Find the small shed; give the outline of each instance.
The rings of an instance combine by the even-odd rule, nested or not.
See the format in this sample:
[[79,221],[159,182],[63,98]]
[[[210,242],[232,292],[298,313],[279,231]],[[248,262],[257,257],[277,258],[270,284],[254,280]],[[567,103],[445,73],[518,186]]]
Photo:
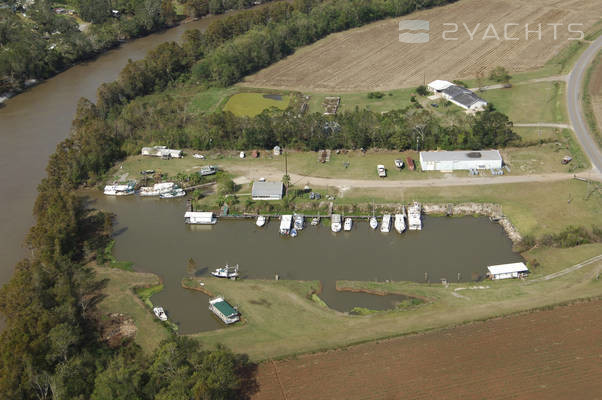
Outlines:
[[283,183],[279,182],[272,182],[267,181],[263,182],[254,182],[252,189],[252,200],[278,200],[282,199],[284,192],[284,187]]
[[212,225],[217,222],[217,218],[215,217],[213,212],[195,212],[189,211],[185,213],[185,223],[189,224],[208,225]]
[[277,146],[274,146],[273,150],[273,154],[275,155],[279,155],[281,154],[281,150],[280,146],[276,145]]
[[524,276],[529,273],[529,271],[525,264],[521,262],[515,263],[488,266],[488,276],[493,280],[516,278]]

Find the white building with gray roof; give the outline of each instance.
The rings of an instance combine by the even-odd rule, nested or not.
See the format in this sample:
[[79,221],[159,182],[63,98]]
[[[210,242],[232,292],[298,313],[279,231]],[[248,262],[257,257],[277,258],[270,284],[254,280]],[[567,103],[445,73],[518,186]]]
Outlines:
[[284,187],[283,183],[279,182],[271,182],[268,181],[264,182],[254,182],[252,188],[252,200],[278,200],[282,199],[284,192]]
[[480,151],[426,151],[420,152],[420,165],[423,171],[449,171],[460,170],[483,169],[497,169],[502,168],[503,160],[498,150],[484,150]]
[[428,89],[436,95],[445,99],[469,111],[478,111],[483,109],[487,106],[487,102],[470,90],[447,81],[437,80],[428,84]]

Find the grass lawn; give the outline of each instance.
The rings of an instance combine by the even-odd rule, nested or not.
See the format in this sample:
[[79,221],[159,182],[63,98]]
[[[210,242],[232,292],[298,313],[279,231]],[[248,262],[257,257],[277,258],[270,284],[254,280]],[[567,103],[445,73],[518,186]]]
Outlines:
[[95,271],[99,280],[107,279],[107,286],[103,289],[104,299],[97,305],[102,313],[123,313],[132,318],[137,329],[135,340],[137,344],[141,346],[144,351],[148,353],[152,352],[162,340],[167,338],[170,334],[167,327],[157,320],[152,312],[134,292],[134,287],[145,286],[154,286],[160,283],[158,276],[148,273],[130,272],[115,268],[96,267]]
[[266,96],[270,96],[270,94],[262,93],[244,92],[235,94],[229,98],[223,108],[224,111],[229,111],[238,116],[247,116],[252,117],[260,114],[263,110],[274,107],[283,110],[287,108],[290,102],[290,94],[281,94],[281,100],[265,97]]
[[227,98],[236,92],[236,88],[208,88],[208,89],[199,91],[190,101],[187,107],[187,111],[193,114],[206,113],[214,112],[219,109],[221,105],[225,102]]
[[[439,284],[430,285],[407,282],[337,282],[337,286],[368,289],[423,297],[431,301],[420,305],[392,311],[381,312],[360,316],[349,315],[325,308],[312,300],[309,295],[317,283],[311,282],[252,280],[231,281],[212,279],[206,282],[205,288],[211,292],[223,294],[231,303],[238,304],[243,317],[241,324],[223,329],[191,335],[209,348],[221,342],[236,352],[248,353],[253,360],[262,360],[350,345],[356,343],[448,326],[531,309],[574,299],[600,295],[602,291],[602,282],[592,279],[596,271],[602,270],[602,263],[598,262],[558,279],[526,285],[523,281],[509,281],[449,284],[449,288]],[[587,249],[574,258],[576,263],[597,249]],[[554,270],[565,261],[551,256],[551,262],[555,263]],[[469,290],[481,285],[488,288]]]
[[450,187],[436,187],[381,190],[377,189],[351,189],[335,201],[340,204],[365,203],[374,201],[378,203],[419,201],[427,203],[465,203],[469,202],[501,204],[506,215],[523,236],[529,234],[540,236],[547,233],[556,233],[570,225],[580,225],[589,228],[593,225],[602,225],[602,196],[599,192],[590,194],[594,187],[584,182],[572,179],[564,181],[552,182]]
[[322,104],[325,97],[334,96],[341,97],[341,103],[339,109],[340,112],[345,111],[354,111],[356,107],[369,110],[375,112],[384,112],[404,108],[410,105],[410,99],[416,88],[401,89],[381,92],[384,96],[380,99],[376,98],[368,98],[368,92],[335,94],[313,93],[303,93],[311,96],[309,103],[309,112],[314,113],[314,112],[323,113],[324,111]]
[[511,88],[505,89],[496,89],[482,92],[478,94],[487,101],[491,103],[500,111],[506,114],[515,123],[536,123],[540,122],[555,123],[564,123],[568,122],[565,101],[565,94],[566,84],[562,82],[543,82],[523,85],[516,85]]
[[552,140],[557,140],[561,138],[560,129],[556,128],[542,127],[514,127],[513,129],[524,141],[529,142],[534,142]]

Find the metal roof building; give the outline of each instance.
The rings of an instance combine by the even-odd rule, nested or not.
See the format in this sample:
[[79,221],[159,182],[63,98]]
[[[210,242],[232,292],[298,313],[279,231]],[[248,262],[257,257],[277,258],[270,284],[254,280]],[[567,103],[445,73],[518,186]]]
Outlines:
[[420,164],[423,171],[431,171],[435,170],[442,171],[467,170],[476,169],[497,169],[502,168],[502,158],[498,150],[486,150],[482,151],[430,151],[420,152]]
[[434,93],[467,110],[474,111],[482,110],[488,103],[470,90],[460,86],[458,86],[447,81],[437,80],[429,83],[428,88]]
[[529,271],[525,264],[521,262],[515,263],[496,265],[487,267],[489,276],[494,280],[516,278],[528,273]]
[[252,189],[252,200],[277,200],[282,199],[284,192],[284,187],[283,183],[279,182],[264,182],[254,182]]

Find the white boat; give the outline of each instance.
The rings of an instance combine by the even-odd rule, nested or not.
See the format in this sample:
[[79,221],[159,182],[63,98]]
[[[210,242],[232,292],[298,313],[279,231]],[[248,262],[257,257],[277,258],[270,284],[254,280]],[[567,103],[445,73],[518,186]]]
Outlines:
[[320,217],[314,217],[311,222],[312,227],[313,226],[317,226],[318,225],[320,221]]
[[183,189],[179,188],[177,188],[173,190],[172,191],[161,194],[160,197],[161,199],[165,199],[182,197],[186,195],[186,193]]
[[193,153],[193,158],[200,159],[205,159],[205,156],[197,153],[195,153],[194,155]]
[[331,227],[332,232],[340,232],[342,227],[341,224],[341,215],[339,214],[332,214]]
[[371,216],[369,222],[370,227],[374,230],[378,228],[378,221],[376,217],[375,216]]
[[280,234],[283,235],[289,235],[292,224],[292,215],[282,215],[280,221]]
[[290,231],[290,236],[292,237],[296,237],[298,234],[297,230],[294,228],[293,227]]
[[408,208],[408,224],[410,230],[422,230],[421,213],[422,211],[421,204],[417,202],[414,202],[413,205]]
[[262,215],[260,215],[257,217],[256,224],[258,227],[262,227],[266,224],[267,220],[267,217]]
[[406,229],[405,218],[404,214],[395,214],[394,225],[395,230],[399,233],[401,234]]
[[225,265],[224,267],[218,268],[214,271],[210,273],[215,277],[220,278],[235,279],[239,277],[238,268],[239,268],[238,264],[233,267],[228,266],[230,265]]
[[344,228],[343,226],[344,231],[351,231],[353,223],[352,219],[348,217],[344,219]]
[[209,309],[217,316],[226,324],[231,324],[236,322],[240,320],[240,314],[237,309],[233,307],[222,297],[217,297],[209,301]]
[[384,214],[382,219],[380,231],[384,233],[386,233],[390,232],[391,222],[391,215],[389,214]]
[[212,165],[208,165],[210,166],[204,166],[199,170],[199,174],[202,176],[207,176],[209,175],[216,174],[217,170],[217,167]]
[[123,184],[107,185],[104,188],[104,194],[107,195],[117,196],[130,195],[134,194],[134,188],[135,186],[132,182],[127,184]]
[[174,182],[163,182],[155,184],[151,187],[144,187],[140,188],[139,195],[142,196],[160,196],[161,194],[168,193],[178,187]]
[[212,225],[217,223],[217,218],[215,217],[213,212],[197,212],[189,211],[185,213],[185,223],[189,224],[198,225]]
[[303,214],[295,214],[293,215],[294,223],[294,228],[298,231],[303,230],[304,226],[304,218]]
[[153,311],[157,317],[159,319],[162,321],[167,321],[167,316],[163,308],[161,307],[157,307],[153,308]]

